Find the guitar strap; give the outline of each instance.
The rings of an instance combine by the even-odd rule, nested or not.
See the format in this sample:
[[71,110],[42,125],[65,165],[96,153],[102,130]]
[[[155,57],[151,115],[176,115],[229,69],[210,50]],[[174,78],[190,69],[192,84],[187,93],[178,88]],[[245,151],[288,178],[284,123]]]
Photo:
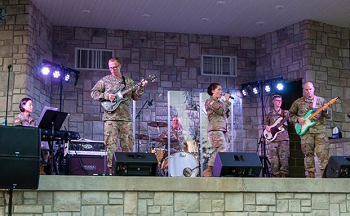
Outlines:
[[122,76],[124,85],[125,87],[123,88],[126,88],[126,85],[125,78],[126,77]]
[[313,107],[311,108],[316,108],[317,98],[316,94],[315,96],[314,94]]
[[281,109],[282,118],[284,118],[284,116],[285,110]]

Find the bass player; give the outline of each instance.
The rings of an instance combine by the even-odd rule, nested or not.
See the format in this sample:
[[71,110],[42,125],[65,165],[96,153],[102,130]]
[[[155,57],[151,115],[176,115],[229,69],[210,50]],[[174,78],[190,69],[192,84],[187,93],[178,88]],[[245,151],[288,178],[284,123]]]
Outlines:
[[[301,140],[301,146],[305,159],[305,170],[307,171],[310,178],[315,178],[315,169],[314,152],[315,152],[320,162],[319,166],[321,171],[321,175],[323,176],[325,168],[328,163],[329,153],[329,143],[326,131],[325,130],[325,118],[330,118],[329,109],[328,107],[324,107],[320,113],[315,116],[314,120],[316,124],[312,127],[310,127],[306,133],[300,136]],[[306,123],[305,119],[303,118],[309,110],[314,109],[322,108],[326,103],[325,99],[321,97],[314,95],[315,89],[313,83],[309,82],[305,82],[303,90],[304,96],[294,101],[289,111],[290,113],[290,121],[302,125]]]
[[[272,98],[273,110],[266,115],[264,120],[264,124],[265,132],[270,133],[273,131],[279,131],[275,135],[273,139],[269,142],[269,148],[270,152],[269,157],[271,164],[273,174],[277,177],[281,177],[285,178],[289,171],[289,166],[288,162],[290,154],[290,144],[287,126],[288,126],[287,121],[289,117],[289,111],[281,109],[282,101],[282,95],[274,95]],[[277,122],[281,122],[283,124],[278,125]]]

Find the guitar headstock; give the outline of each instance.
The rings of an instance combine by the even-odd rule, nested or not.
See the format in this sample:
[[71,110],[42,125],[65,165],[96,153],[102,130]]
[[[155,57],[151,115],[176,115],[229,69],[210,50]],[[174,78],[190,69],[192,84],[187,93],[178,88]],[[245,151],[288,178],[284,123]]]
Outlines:
[[334,98],[330,101],[327,103],[332,104],[333,104],[339,100],[340,100],[340,99],[339,95],[338,97]]
[[154,82],[157,78],[158,77],[154,74],[150,75],[149,75],[148,79],[150,82]]

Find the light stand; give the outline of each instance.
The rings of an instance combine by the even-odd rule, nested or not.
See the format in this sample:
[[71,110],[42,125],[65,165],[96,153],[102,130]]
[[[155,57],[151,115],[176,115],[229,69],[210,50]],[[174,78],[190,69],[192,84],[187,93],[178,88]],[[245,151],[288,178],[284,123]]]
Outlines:
[[[262,134],[259,140],[259,144],[261,145],[261,153],[262,155],[260,156],[262,161],[262,167],[263,165],[262,172],[262,176],[265,177],[271,177],[271,175],[269,171],[269,165],[271,165],[269,160],[266,155],[266,140],[263,134]],[[259,88],[260,94],[261,103],[262,113],[262,124],[264,124],[265,113],[264,100],[264,91],[263,86],[264,88],[264,82],[260,82]]]
[[135,119],[139,118],[138,123],[138,132],[137,137],[138,135],[137,140],[137,152],[140,152],[140,130],[141,126],[140,125],[141,121],[141,117],[140,117],[142,112],[146,105],[147,104],[146,110],[147,109],[151,106],[153,105],[153,98],[151,101],[147,100],[145,102],[137,114],[135,118]]
[[10,77],[10,73],[12,66],[10,63],[8,66],[8,76],[7,91],[7,97],[6,102],[5,117],[5,126],[7,126],[8,109],[9,91]]

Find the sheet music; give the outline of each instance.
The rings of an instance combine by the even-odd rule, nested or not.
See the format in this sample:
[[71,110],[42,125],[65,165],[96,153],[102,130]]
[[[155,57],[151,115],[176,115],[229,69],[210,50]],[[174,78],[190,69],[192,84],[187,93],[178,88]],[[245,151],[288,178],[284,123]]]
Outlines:
[[37,122],[38,127],[39,126],[44,115],[47,109],[48,110],[57,111],[58,109],[59,108],[45,106],[44,107]]

